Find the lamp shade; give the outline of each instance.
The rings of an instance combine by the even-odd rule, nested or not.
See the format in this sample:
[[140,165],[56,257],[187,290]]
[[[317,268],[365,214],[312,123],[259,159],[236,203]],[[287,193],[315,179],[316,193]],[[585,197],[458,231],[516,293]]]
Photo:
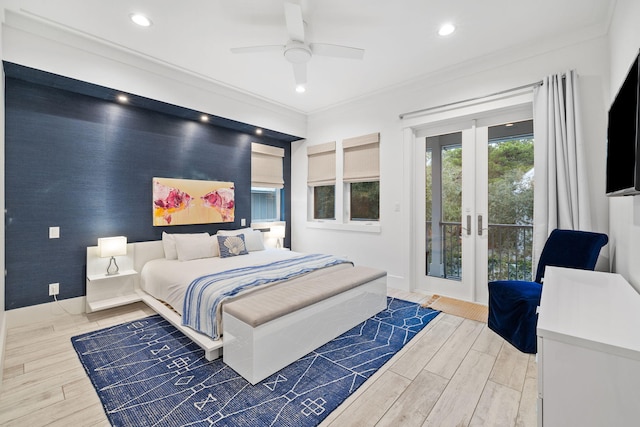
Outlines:
[[270,228],[270,236],[276,238],[284,238],[285,236],[285,226],[273,226],[271,227]]
[[118,236],[114,237],[98,238],[98,253],[101,258],[124,255],[128,254],[127,253],[127,238],[124,236]]

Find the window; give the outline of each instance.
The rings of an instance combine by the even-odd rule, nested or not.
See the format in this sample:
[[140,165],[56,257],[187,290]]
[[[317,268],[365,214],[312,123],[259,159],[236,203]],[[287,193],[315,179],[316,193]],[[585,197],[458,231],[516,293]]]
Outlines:
[[283,165],[284,149],[257,143],[252,143],[252,152],[251,169],[252,177],[251,200],[251,216],[252,222],[261,221],[276,221],[281,220],[282,189],[284,188],[283,171]]
[[251,216],[252,222],[264,222],[279,221],[281,218],[280,211],[281,189],[271,188],[251,187]]
[[310,217],[314,220],[335,220],[335,193],[336,171],[336,157],[335,142],[331,142],[323,144],[307,147],[308,161],[308,185],[313,203],[310,210]]
[[380,177],[379,168],[379,132],[355,138],[343,140],[344,161],[343,180],[345,187],[345,203],[348,221],[379,221],[379,181]]
[[379,221],[379,181],[373,181],[371,182],[362,182],[349,184],[350,218],[351,221]]
[[314,212],[313,217],[315,219],[335,219],[335,184],[330,186],[317,186],[313,187],[314,202],[313,205]]

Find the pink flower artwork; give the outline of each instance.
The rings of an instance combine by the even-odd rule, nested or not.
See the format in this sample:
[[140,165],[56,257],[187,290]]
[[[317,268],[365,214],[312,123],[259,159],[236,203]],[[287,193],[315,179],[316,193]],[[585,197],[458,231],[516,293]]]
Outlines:
[[221,188],[208,193],[200,198],[204,201],[204,205],[217,210],[221,215],[225,222],[230,222],[234,221],[234,187],[228,188]]
[[163,178],[153,178],[153,225],[158,226],[233,222],[235,213],[234,182],[227,182]]
[[153,191],[154,199],[154,217],[162,217],[168,225],[171,224],[172,214],[188,208],[193,198],[185,192],[178,189],[165,186],[154,180],[154,187]]

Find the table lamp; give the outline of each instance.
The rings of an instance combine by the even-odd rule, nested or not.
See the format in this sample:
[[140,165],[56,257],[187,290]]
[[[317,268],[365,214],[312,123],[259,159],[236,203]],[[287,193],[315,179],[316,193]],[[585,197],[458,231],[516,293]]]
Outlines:
[[102,258],[110,257],[110,259],[106,275],[113,275],[118,274],[119,268],[116,262],[115,256],[127,255],[127,238],[124,236],[112,237],[98,238],[98,256]]
[[285,236],[285,226],[273,226],[271,227],[270,228],[270,237],[274,237],[277,239],[276,244],[276,248],[282,248],[283,246],[283,242],[282,240]]

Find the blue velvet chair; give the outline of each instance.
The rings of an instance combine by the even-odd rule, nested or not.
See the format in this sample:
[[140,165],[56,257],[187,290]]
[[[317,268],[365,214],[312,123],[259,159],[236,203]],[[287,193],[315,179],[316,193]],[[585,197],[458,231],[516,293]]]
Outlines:
[[546,266],[555,266],[588,270],[594,270],[601,248],[609,242],[606,234],[569,230],[561,230],[557,229],[552,231],[546,242],[540,257],[534,282],[511,280],[489,281],[488,327],[494,331],[522,352],[534,354],[537,352],[537,308],[540,303],[544,274]]

